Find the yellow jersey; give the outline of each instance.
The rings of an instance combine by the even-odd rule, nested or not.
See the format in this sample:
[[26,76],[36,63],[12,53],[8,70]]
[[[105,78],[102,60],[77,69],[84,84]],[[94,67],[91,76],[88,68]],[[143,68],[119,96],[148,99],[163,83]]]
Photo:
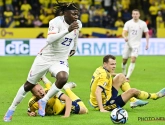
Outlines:
[[109,71],[108,71],[101,66],[100,67],[96,69],[92,77],[92,78],[90,86],[90,102],[92,106],[96,107],[98,106],[96,98],[95,93],[97,86],[101,87],[103,89],[102,94],[102,101],[104,105],[106,102],[107,101],[110,99],[112,95],[112,90],[111,92],[112,86],[112,77]]

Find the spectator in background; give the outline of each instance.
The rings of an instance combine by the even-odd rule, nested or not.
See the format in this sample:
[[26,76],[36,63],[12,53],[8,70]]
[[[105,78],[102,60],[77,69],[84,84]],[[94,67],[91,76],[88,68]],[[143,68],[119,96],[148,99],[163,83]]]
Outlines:
[[132,18],[131,15],[131,13],[127,10],[129,9],[124,9],[122,15],[122,19],[124,23]]
[[40,14],[40,5],[39,0],[29,0],[29,4],[30,4],[32,8],[31,13],[35,16]]
[[100,14],[96,12],[94,16],[93,17],[93,26],[96,27],[101,27],[101,18]]
[[152,23],[152,27],[156,29],[156,19],[158,11],[158,6],[155,5],[155,2],[153,2],[149,9],[150,14]]
[[27,15],[26,14],[25,18],[27,22],[26,23],[27,27],[33,27],[33,23],[34,17],[30,12],[30,10]]
[[42,32],[35,38],[45,38],[44,35],[44,33]]
[[24,16],[26,16],[31,9],[32,9],[31,5],[27,3],[27,0],[24,0],[22,5],[21,6],[21,11],[22,11]]
[[107,10],[108,13],[111,12],[113,5],[113,1],[115,0],[103,0],[103,6],[106,12]]
[[89,14],[87,10],[86,9],[82,9],[82,12],[80,16],[80,19],[82,23],[83,27],[88,27],[89,19]]
[[55,17],[54,14],[54,5],[52,4],[50,4],[50,7],[46,9],[47,14],[48,14],[50,19],[54,18]]
[[20,27],[26,27],[26,20],[23,14],[21,14],[19,19],[20,25]]
[[79,32],[79,38],[84,38],[84,34],[80,31]]
[[13,9],[14,8],[17,6],[18,7],[19,6],[19,2],[21,1],[18,0],[12,0]]
[[117,37],[115,32],[112,30],[111,35],[110,34],[111,38],[116,38]]
[[50,19],[46,11],[45,11],[39,16],[39,20],[40,19],[42,23],[42,27],[48,27]]
[[102,26],[105,28],[110,28],[114,27],[114,18],[112,17],[108,14],[106,13],[108,12],[104,12],[102,19]]
[[121,0],[121,3],[123,10],[127,9],[128,11],[130,4],[130,0]]
[[157,28],[164,28],[164,23],[161,11],[158,11],[158,16],[156,18],[156,24]]
[[42,24],[42,22],[40,21],[38,16],[35,16],[35,18],[33,22],[34,27],[40,27]]
[[14,10],[14,14],[16,14],[18,12],[20,15],[20,11],[17,5],[16,7],[15,5]]
[[95,13],[96,13],[100,15],[102,17],[105,11],[104,8],[100,5],[96,8]]
[[145,17],[146,16],[149,14],[149,10],[148,9],[150,5],[149,6],[149,1],[147,0],[141,0],[141,3],[140,3],[142,7],[142,9],[144,13]]
[[1,14],[0,12],[0,27],[5,27],[5,23],[3,19],[4,19],[3,16],[2,12]]
[[5,26],[6,28],[10,27],[11,23],[13,22],[13,18],[11,17],[10,16],[7,20],[6,22],[5,20]]
[[12,12],[14,9],[13,10],[12,0],[5,0],[6,9],[8,6]]
[[0,0],[0,13],[3,13],[4,9],[4,4],[3,0]]
[[106,34],[106,38],[111,38],[111,35],[109,31],[107,31]]
[[162,9],[161,13],[162,12],[163,21],[165,22],[165,8],[163,9]]
[[165,9],[165,0],[161,0],[160,7],[161,11],[163,9]]
[[39,3],[45,7],[43,8],[48,8],[50,5],[50,1],[52,0],[39,0]]
[[89,9],[89,26],[92,27],[93,25],[93,18],[95,14],[95,8],[96,10],[95,6],[92,5]]
[[117,16],[118,18],[122,18],[122,7],[120,6],[117,10]]
[[4,15],[6,27],[9,27],[10,23],[11,24],[13,16],[13,12],[11,11],[9,6],[7,6],[5,12],[4,10]]
[[18,11],[17,10],[14,14],[14,15],[13,19],[14,17],[15,27],[20,27],[20,15]]
[[115,22],[115,27],[117,28],[125,26],[124,25],[123,20],[122,22],[121,18],[118,18]]

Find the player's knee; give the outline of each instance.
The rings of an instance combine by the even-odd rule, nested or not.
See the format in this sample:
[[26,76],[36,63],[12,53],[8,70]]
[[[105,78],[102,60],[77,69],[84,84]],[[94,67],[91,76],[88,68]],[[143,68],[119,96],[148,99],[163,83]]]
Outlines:
[[84,114],[88,113],[88,109],[87,109],[84,107],[80,107],[79,115],[80,114]]
[[29,83],[31,82],[26,81],[26,83],[24,85],[24,90],[27,92],[31,90],[32,90],[32,88],[36,85]]
[[124,74],[123,73],[118,73],[120,74],[117,74],[116,78],[117,76],[120,82],[121,80],[122,84],[126,79]]
[[62,77],[58,77],[60,78],[56,81],[59,83],[62,85],[63,85],[67,82],[68,78],[69,77],[63,76]]
[[60,72],[56,75],[57,82],[58,81],[62,83],[66,83],[68,79],[68,74],[66,72],[62,71]]
[[132,57],[131,59],[131,63],[135,63],[136,61],[136,57]]
[[137,89],[133,88],[129,89],[128,92],[133,96],[131,97],[138,95],[139,91]]

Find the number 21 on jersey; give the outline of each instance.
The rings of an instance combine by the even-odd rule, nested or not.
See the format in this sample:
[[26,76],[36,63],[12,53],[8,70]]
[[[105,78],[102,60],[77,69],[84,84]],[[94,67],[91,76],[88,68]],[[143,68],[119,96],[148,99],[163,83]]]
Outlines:
[[137,35],[137,30],[132,30],[132,35]]

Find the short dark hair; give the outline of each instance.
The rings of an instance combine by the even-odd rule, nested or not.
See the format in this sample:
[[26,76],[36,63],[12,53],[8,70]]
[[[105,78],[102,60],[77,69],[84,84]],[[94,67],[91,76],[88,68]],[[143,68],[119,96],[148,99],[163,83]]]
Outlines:
[[76,3],[71,2],[73,3],[59,3],[58,0],[56,0],[57,2],[58,3],[54,5],[55,14],[56,13],[60,12],[64,13],[64,11],[69,10],[79,10],[79,5]]
[[110,58],[114,60],[116,59],[116,57],[112,55],[108,55],[104,56],[103,60],[103,64],[105,61],[107,63],[108,62]]
[[132,12],[134,11],[138,11],[139,13],[141,12],[137,9],[133,9]]

